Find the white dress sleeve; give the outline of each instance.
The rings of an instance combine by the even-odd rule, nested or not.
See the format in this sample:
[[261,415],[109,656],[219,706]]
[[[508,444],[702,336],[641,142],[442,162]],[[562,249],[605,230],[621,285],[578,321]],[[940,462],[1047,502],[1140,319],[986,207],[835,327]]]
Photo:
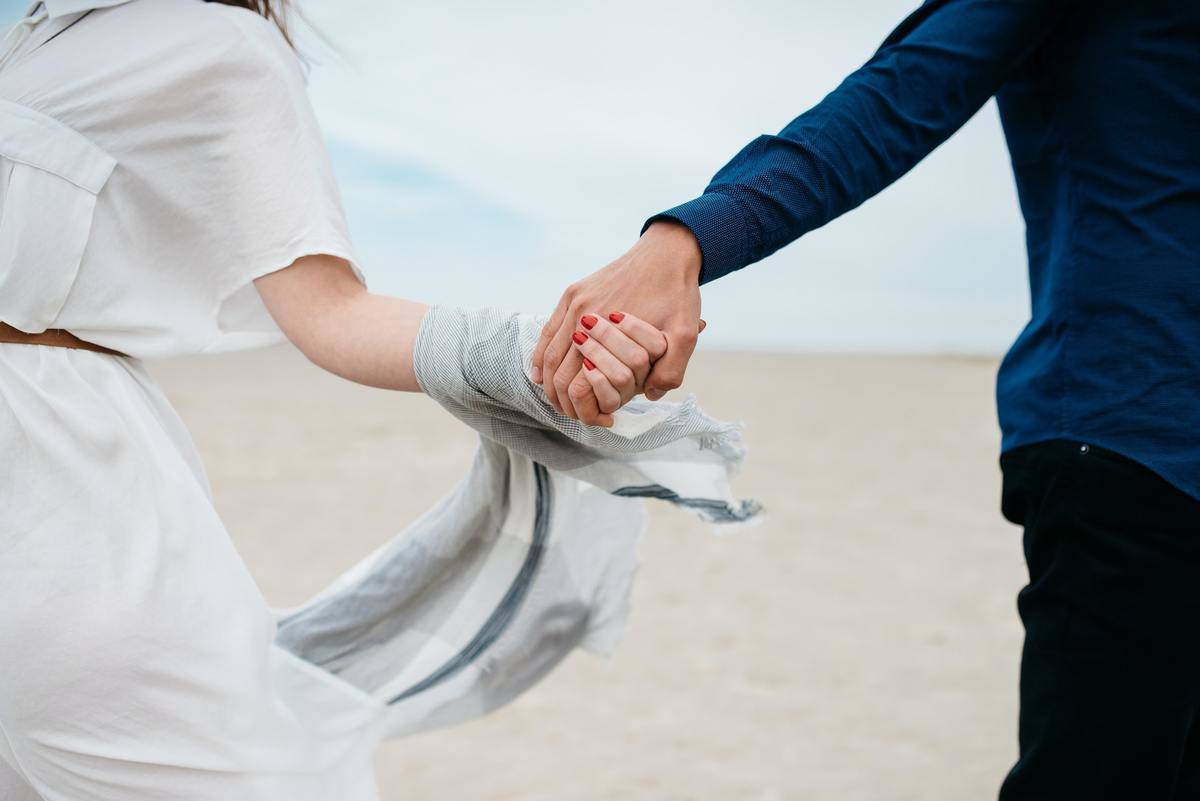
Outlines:
[[223,75],[212,101],[218,113],[231,122],[226,134],[208,150],[214,207],[200,219],[209,227],[205,239],[217,248],[213,265],[217,324],[223,335],[209,350],[221,350],[223,343],[237,342],[237,334],[277,330],[252,283],[255,278],[286,267],[305,255],[326,254],[346,259],[363,285],[367,284],[354,253],[325,143],[307,95],[302,63],[272,23],[238,9],[229,9],[232,22],[242,35],[220,64]]
[[0,291],[0,318],[38,330],[54,326],[139,358],[157,358],[261,346],[284,341],[252,281],[308,255],[326,254],[347,260],[362,282],[326,147],[307,94],[302,62],[272,23],[245,8],[186,0],[155,0],[100,9],[0,71]]

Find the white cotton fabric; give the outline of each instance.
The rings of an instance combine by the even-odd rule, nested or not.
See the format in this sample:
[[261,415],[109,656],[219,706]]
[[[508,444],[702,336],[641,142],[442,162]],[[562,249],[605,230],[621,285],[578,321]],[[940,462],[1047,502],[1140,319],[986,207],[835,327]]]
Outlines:
[[88,340],[143,359],[282,342],[251,281],[309,254],[335,254],[356,265],[327,152],[307,96],[301,63],[272,23],[244,9],[196,0],[137,0],[133,2],[86,3],[51,2],[34,16],[43,17],[0,67],[0,179],[6,187],[0,219],[0,320],[30,332],[61,326]]
[[[727,477],[742,458],[737,431],[703,416],[693,405],[637,404],[614,432],[599,432],[554,415],[525,373],[534,321],[486,310],[434,309],[423,324],[414,360],[424,389],[481,435],[481,448],[468,475],[452,494],[312,600],[293,610],[271,610],[238,556],[214,508],[203,467],[182,423],[144,368],[144,359],[257,346],[283,340],[253,288],[252,279],[314,252],[353,258],[337,194],[296,58],[273,26],[245,10],[193,0],[53,0],[38,6],[0,44],[0,319],[30,332],[61,327],[130,357],[38,345],[0,344],[0,669],[0,799],[23,801],[374,801],[371,757],[378,740],[476,717],[518,696],[578,645],[607,651],[623,626],[643,516],[637,497],[661,497],[715,520],[744,520],[756,510],[730,497]],[[412,457],[397,453],[400,475]]]

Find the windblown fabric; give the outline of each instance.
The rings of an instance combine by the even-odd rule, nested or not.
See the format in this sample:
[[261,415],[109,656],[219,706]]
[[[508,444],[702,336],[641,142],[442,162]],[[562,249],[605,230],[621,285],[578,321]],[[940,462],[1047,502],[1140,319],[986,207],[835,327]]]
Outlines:
[[357,688],[382,707],[384,735],[410,733],[483,714],[511,700],[545,674],[577,645],[608,652],[617,642],[627,612],[629,591],[637,565],[636,550],[643,523],[638,497],[659,498],[691,510],[713,523],[742,522],[757,514],[757,504],[732,499],[727,481],[744,456],[736,427],[704,416],[692,401],[682,404],[635,402],[619,413],[613,430],[585,426],[556,414],[524,372],[540,325],[534,318],[486,309],[433,308],[420,328],[414,362],[422,388],[462,421],[481,433],[481,445],[469,474],[449,497],[306,606],[281,615],[277,642],[281,647]]
[[462,421],[481,432],[483,436],[552,469],[616,495],[628,497],[657,497],[696,511],[711,522],[740,522],[754,515],[758,507],[752,502],[735,502],[730,494],[728,475],[744,458],[737,425],[716,422],[699,411],[692,399],[679,405],[636,400],[623,408],[612,429],[588,426],[556,413],[539,390],[515,365],[528,365],[543,319],[486,309],[433,308],[424,321],[417,344],[415,365],[422,388]]

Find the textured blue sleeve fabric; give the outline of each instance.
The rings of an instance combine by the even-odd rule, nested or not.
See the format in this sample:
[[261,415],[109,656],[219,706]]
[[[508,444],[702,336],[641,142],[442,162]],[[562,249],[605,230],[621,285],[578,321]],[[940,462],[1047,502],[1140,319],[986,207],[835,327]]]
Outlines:
[[703,196],[652,217],[645,225],[668,218],[688,226],[696,236],[703,255],[702,284],[764,258],[807,232],[854,208],[904,174],[969,120],[1052,29],[1073,0],[928,0],[889,35],[873,57],[812,109],[791,122],[778,135],[757,137],[716,174]]

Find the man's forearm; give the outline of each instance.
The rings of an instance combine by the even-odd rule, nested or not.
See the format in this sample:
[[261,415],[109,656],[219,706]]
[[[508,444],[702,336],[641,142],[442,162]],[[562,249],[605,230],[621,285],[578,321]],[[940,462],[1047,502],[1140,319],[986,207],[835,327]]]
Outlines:
[[792,121],[778,135],[758,137],[717,173],[704,195],[651,218],[648,224],[667,218],[691,229],[703,253],[702,284],[764,258],[797,238],[861,204],[900,177],[962,126],[996,91],[1071,4],[1070,0],[933,0],[911,15],[890,35],[873,57],[814,108]]

